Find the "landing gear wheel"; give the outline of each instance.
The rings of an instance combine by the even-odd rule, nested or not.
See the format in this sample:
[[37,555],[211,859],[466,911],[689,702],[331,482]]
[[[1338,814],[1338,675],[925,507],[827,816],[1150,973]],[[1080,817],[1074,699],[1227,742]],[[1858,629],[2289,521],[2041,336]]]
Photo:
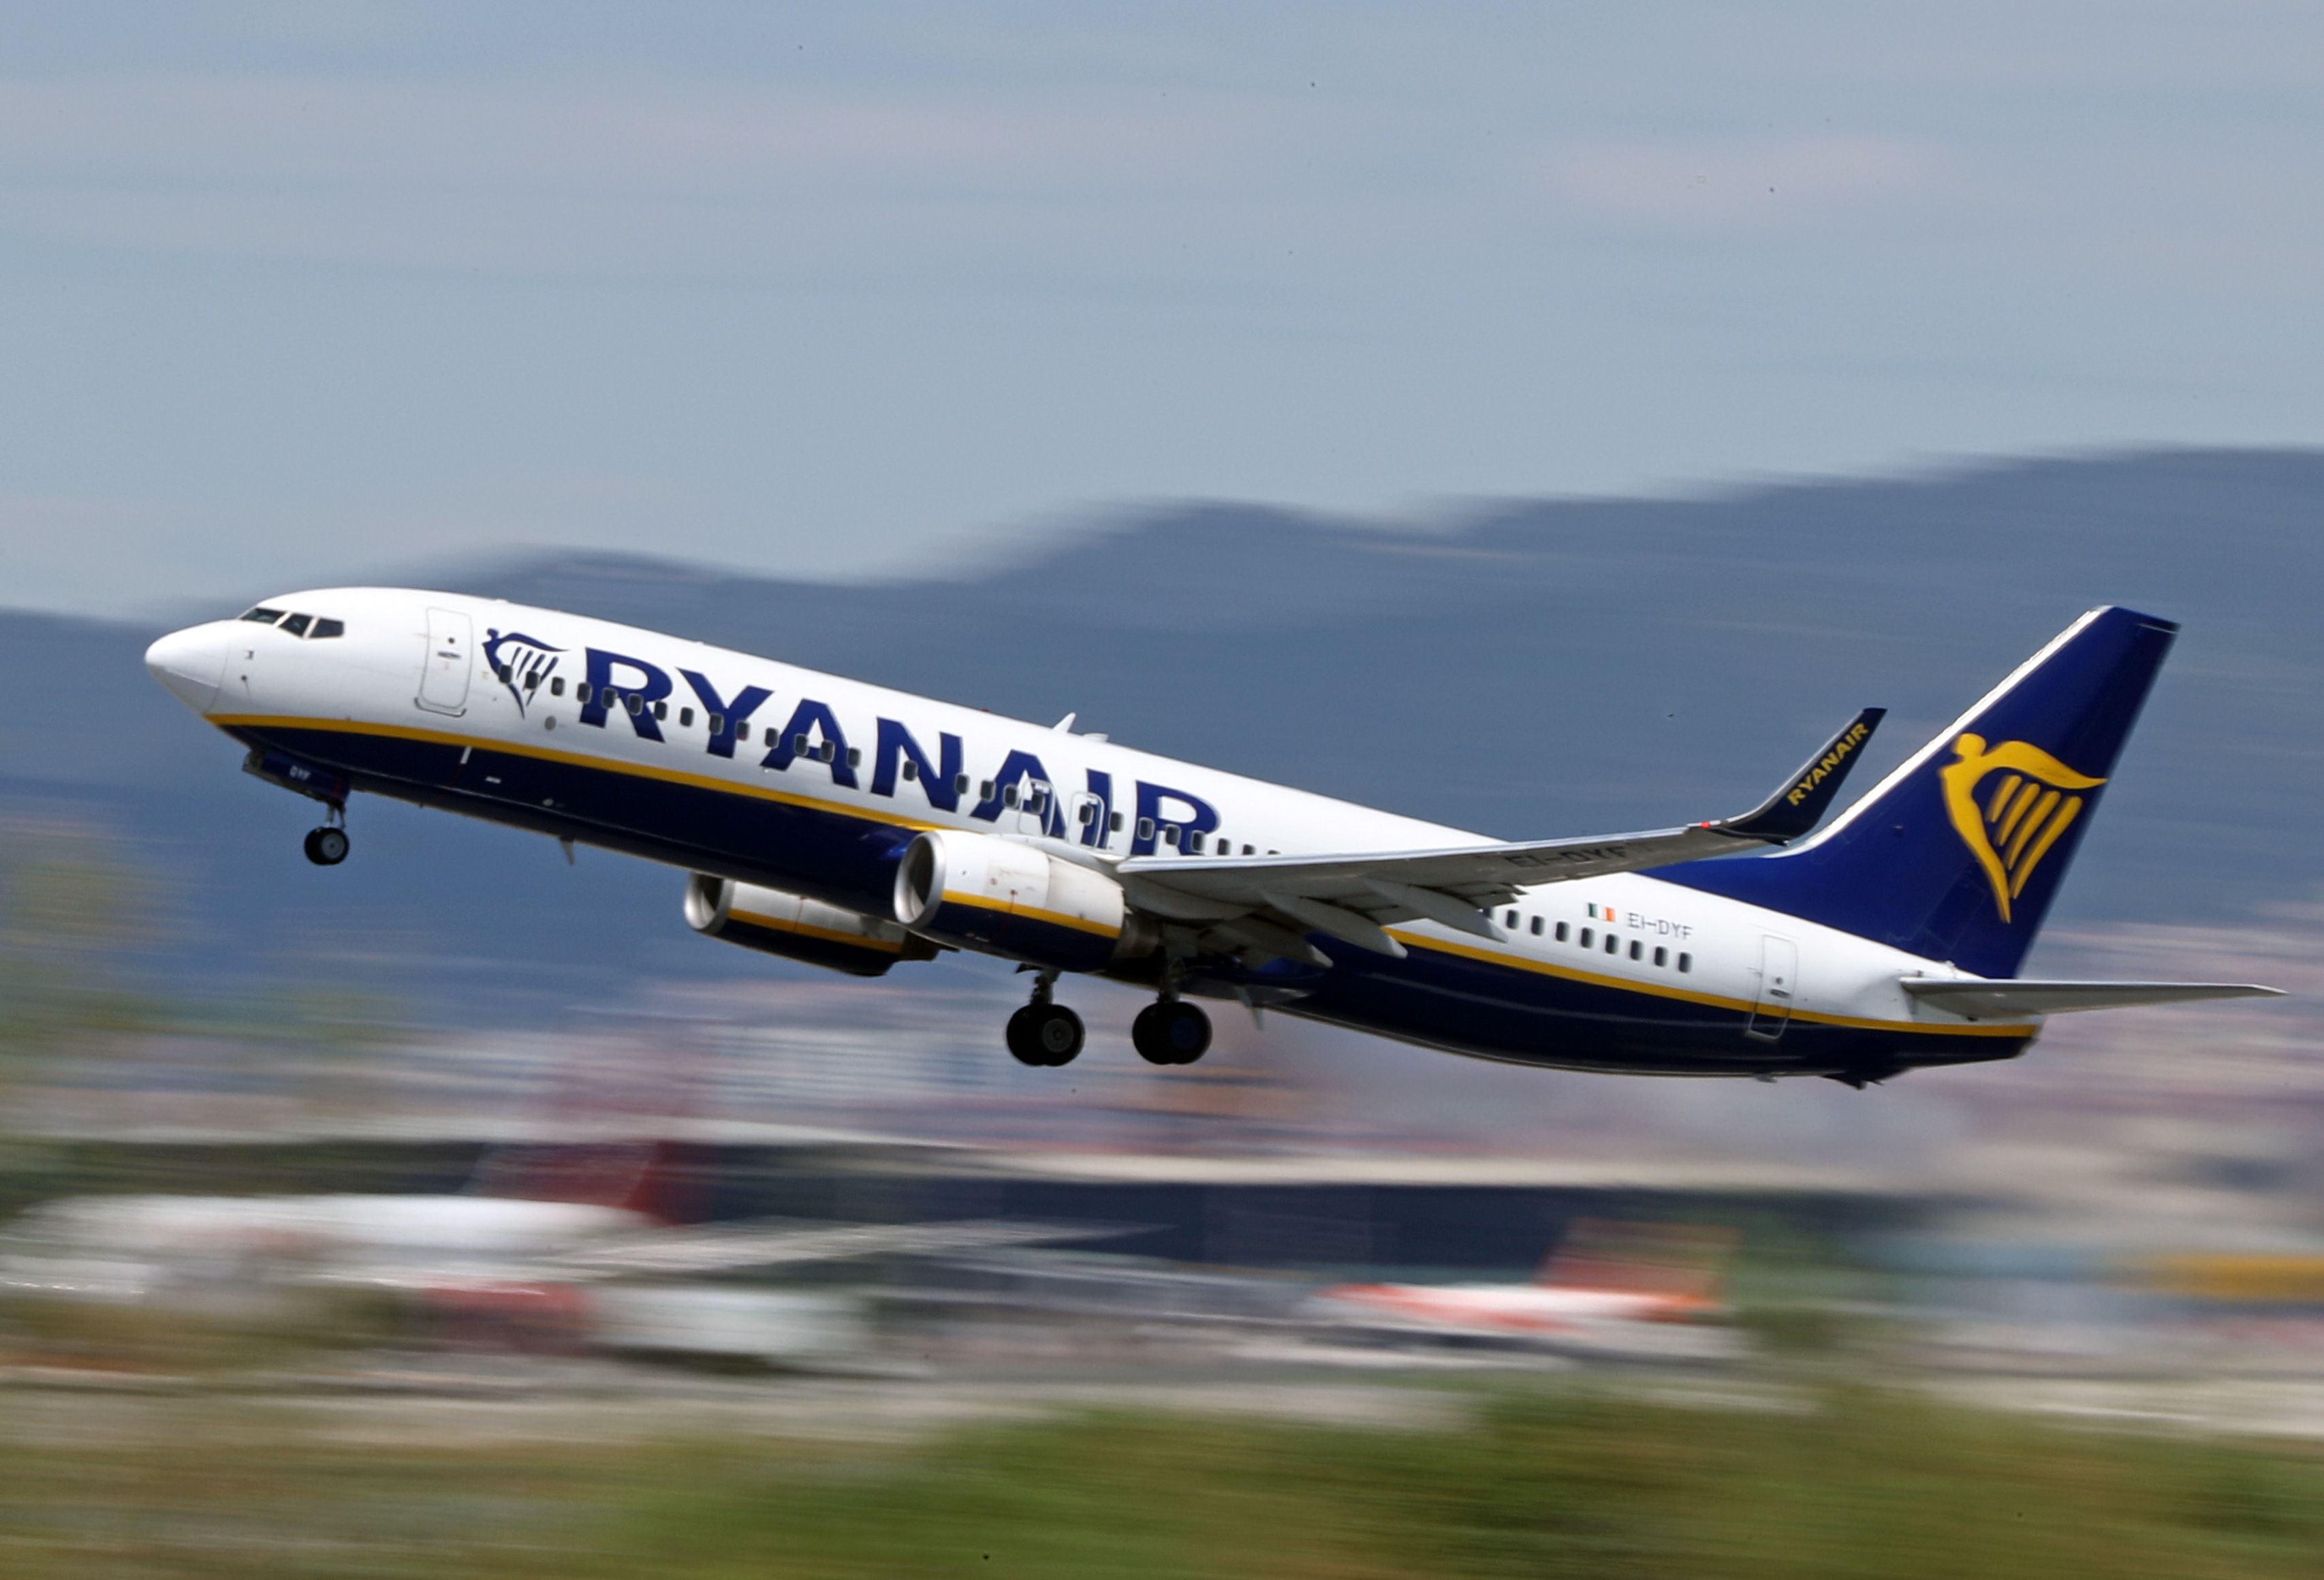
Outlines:
[[1143,1059],[1158,1066],[1191,1065],[1200,1059],[1210,1046],[1213,1033],[1209,1018],[1199,1006],[1173,999],[1150,1005],[1134,1019],[1131,1030],[1133,1045]]
[[1010,1053],[1022,1063],[1038,1067],[1056,1067],[1071,1063],[1082,1050],[1086,1033],[1080,1017],[1067,1007],[1052,1003],[1033,1003],[1021,1008],[1010,1017],[1005,1036]]
[[307,859],[317,865],[334,866],[345,861],[349,852],[350,842],[344,829],[327,826],[310,830],[305,837],[302,847]]

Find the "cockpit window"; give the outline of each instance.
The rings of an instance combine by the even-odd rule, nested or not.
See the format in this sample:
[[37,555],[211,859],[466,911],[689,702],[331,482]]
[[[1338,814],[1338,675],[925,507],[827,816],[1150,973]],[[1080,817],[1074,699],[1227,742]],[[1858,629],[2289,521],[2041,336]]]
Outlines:
[[254,607],[239,617],[244,621],[272,624],[281,620],[284,611],[262,605]]
[[293,614],[281,623],[280,628],[296,638],[305,636],[312,617],[305,614]]
[[343,621],[331,618],[318,618],[308,634],[309,641],[340,637],[344,634],[345,627]]

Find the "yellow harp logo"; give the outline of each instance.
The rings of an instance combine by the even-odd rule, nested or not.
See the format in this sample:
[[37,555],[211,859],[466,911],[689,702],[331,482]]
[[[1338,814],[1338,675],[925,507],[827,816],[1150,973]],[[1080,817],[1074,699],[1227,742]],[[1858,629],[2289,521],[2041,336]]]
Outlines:
[[[2077,773],[2049,753],[2021,741],[2004,742],[1988,750],[1984,737],[1965,732],[1953,743],[1957,760],[1939,772],[1944,799],[1951,823],[1978,861],[1990,882],[2000,919],[2011,920],[2012,904],[2050,849],[2077,819],[2085,799],[2075,792],[2102,785],[2106,781]],[[1985,781],[1995,774],[1999,776],[1987,790]]]

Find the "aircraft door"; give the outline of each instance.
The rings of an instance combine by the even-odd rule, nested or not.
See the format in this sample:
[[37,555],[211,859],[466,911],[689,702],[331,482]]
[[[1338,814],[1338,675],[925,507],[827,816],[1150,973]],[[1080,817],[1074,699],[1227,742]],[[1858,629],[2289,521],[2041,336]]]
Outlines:
[[1023,793],[1016,812],[1016,828],[1021,835],[1044,836],[1058,815],[1055,804],[1056,793],[1049,782],[1028,778],[1023,786]]
[[428,640],[416,703],[422,709],[456,716],[464,714],[471,681],[473,627],[466,613],[431,607],[427,613]]
[[1093,793],[1083,792],[1072,797],[1064,837],[1077,844],[1102,848],[1107,844],[1108,834],[1101,821],[1106,812],[1103,799]]
[[1780,1037],[1791,1016],[1796,992],[1798,947],[1793,941],[1772,936],[1764,937],[1759,986],[1746,1034],[1771,1042]]

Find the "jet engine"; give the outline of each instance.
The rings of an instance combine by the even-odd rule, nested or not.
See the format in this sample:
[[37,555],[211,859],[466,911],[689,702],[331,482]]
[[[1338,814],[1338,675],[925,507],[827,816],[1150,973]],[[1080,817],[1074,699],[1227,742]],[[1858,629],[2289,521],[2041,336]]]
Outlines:
[[1130,910],[1120,884],[1105,873],[1059,859],[1028,844],[983,834],[932,829],[918,834],[906,848],[896,874],[895,916],[918,937],[1057,970],[1087,971],[1155,949],[1159,937],[1151,921]]
[[782,891],[743,884],[701,873],[688,879],[684,900],[685,919],[696,931],[741,946],[860,976],[881,976],[899,960],[924,960],[936,957],[937,947],[891,922]]

